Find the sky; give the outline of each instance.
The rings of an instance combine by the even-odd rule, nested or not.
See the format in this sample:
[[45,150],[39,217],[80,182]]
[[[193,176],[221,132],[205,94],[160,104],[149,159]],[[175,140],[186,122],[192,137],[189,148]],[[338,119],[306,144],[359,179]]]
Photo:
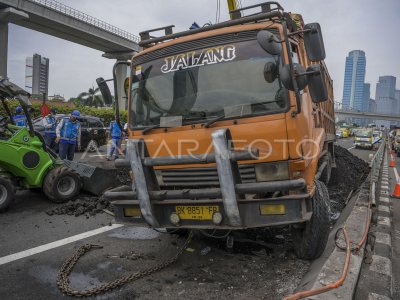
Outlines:
[[[345,58],[351,50],[365,50],[367,62],[365,82],[371,83],[371,97],[375,98],[375,89],[379,76],[390,75],[397,77],[397,87],[400,88],[400,39],[398,31],[400,30],[400,0],[300,0],[280,0],[279,2],[287,12],[294,12],[302,14],[305,23],[319,22],[321,26],[325,45],[327,66],[334,83],[335,102],[342,100]],[[9,24],[8,77],[21,86],[25,86],[25,58],[37,53],[50,59],[49,95],[60,94],[66,98],[75,97],[80,93],[96,85],[94,80],[99,77],[110,78],[114,61],[102,57],[102,52],[21,27]],[[209,22],[216,23],[217,0],[73,0],[60,0],[60,2],[93,16],[136,35],[143,30],[174,24],[174,32],[187,30],[194,21],[201,25]],[[219,15],[220,22],[229,19],[227,0],[219,0],[221,9]],[[260,0],[240,0],[242,7],[264,2]]]

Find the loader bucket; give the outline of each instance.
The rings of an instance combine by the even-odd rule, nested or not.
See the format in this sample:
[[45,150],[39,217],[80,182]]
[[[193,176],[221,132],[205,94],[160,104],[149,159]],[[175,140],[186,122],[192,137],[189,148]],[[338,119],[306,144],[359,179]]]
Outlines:
[[73,161],[68,161],[63,161],[64,166],[68,167],[78,173],[81,178],[83,183],[82,190],[98,196],[102,194],[107,190],[125,184],[129,180],[130,182],[129,174],[129,170],[112,169],[106,168],[96,167],[86,164]]

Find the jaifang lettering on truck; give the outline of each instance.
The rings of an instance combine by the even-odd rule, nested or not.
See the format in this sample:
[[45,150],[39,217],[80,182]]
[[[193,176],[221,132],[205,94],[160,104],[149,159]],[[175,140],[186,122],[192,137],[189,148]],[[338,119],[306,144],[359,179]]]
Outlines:
[[165,64],[161,68],[162,73],[168,73],[173,71],[211,64],[216,64],[216,63],[232,61],[236,58],[236,49],[234,45],[225,45],[221,46],[200,50],[202,51],[193,51],[185,53],[172,56],[165,58]]

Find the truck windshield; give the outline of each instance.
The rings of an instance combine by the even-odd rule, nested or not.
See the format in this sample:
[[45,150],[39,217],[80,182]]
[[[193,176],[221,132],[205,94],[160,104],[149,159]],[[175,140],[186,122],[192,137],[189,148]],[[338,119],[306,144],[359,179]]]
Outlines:
[[132,128],[152,126],[161,126],[162,120],[171,117],[179,120],[183,123],[203,122],[216,117],[236,117],[252,115],[270,114],[287,111],[289,107],[289,93],[282,85],[279,78],[265,78],[264,73],[264,67],[268,62],[278,66],[281,57],[268,55],[255,40],[252,40],[197,50],[151,61],[140,65],[135,65],[132,72],[130,124]]

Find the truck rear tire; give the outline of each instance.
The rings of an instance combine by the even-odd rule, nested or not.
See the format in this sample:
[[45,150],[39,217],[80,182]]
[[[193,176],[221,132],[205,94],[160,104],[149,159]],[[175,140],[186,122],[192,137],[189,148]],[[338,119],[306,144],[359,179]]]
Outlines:
[[7,179],[3,177],[0,177],[0,213],[6,211],[11,203],[14,199],[15,193],[15,188],[13,184]]
[[43,185],[43,190],[45,194],[52,202],[59,203],[64,203],[74,198],[79,194],[81,187],[81,182],[79,176],[70,169],[66,167],[56,167],[48,172],[44,180]]
[[315,193],[311,200],[312,200],[312,218],[301,228],[292,227],[292,237],[294,245],[294,251],[297,257],[301,259],[311,260],[319,257],[323,252],[326,246],[330,231],[330,214],[329,195],[325,184],[315,179]]

